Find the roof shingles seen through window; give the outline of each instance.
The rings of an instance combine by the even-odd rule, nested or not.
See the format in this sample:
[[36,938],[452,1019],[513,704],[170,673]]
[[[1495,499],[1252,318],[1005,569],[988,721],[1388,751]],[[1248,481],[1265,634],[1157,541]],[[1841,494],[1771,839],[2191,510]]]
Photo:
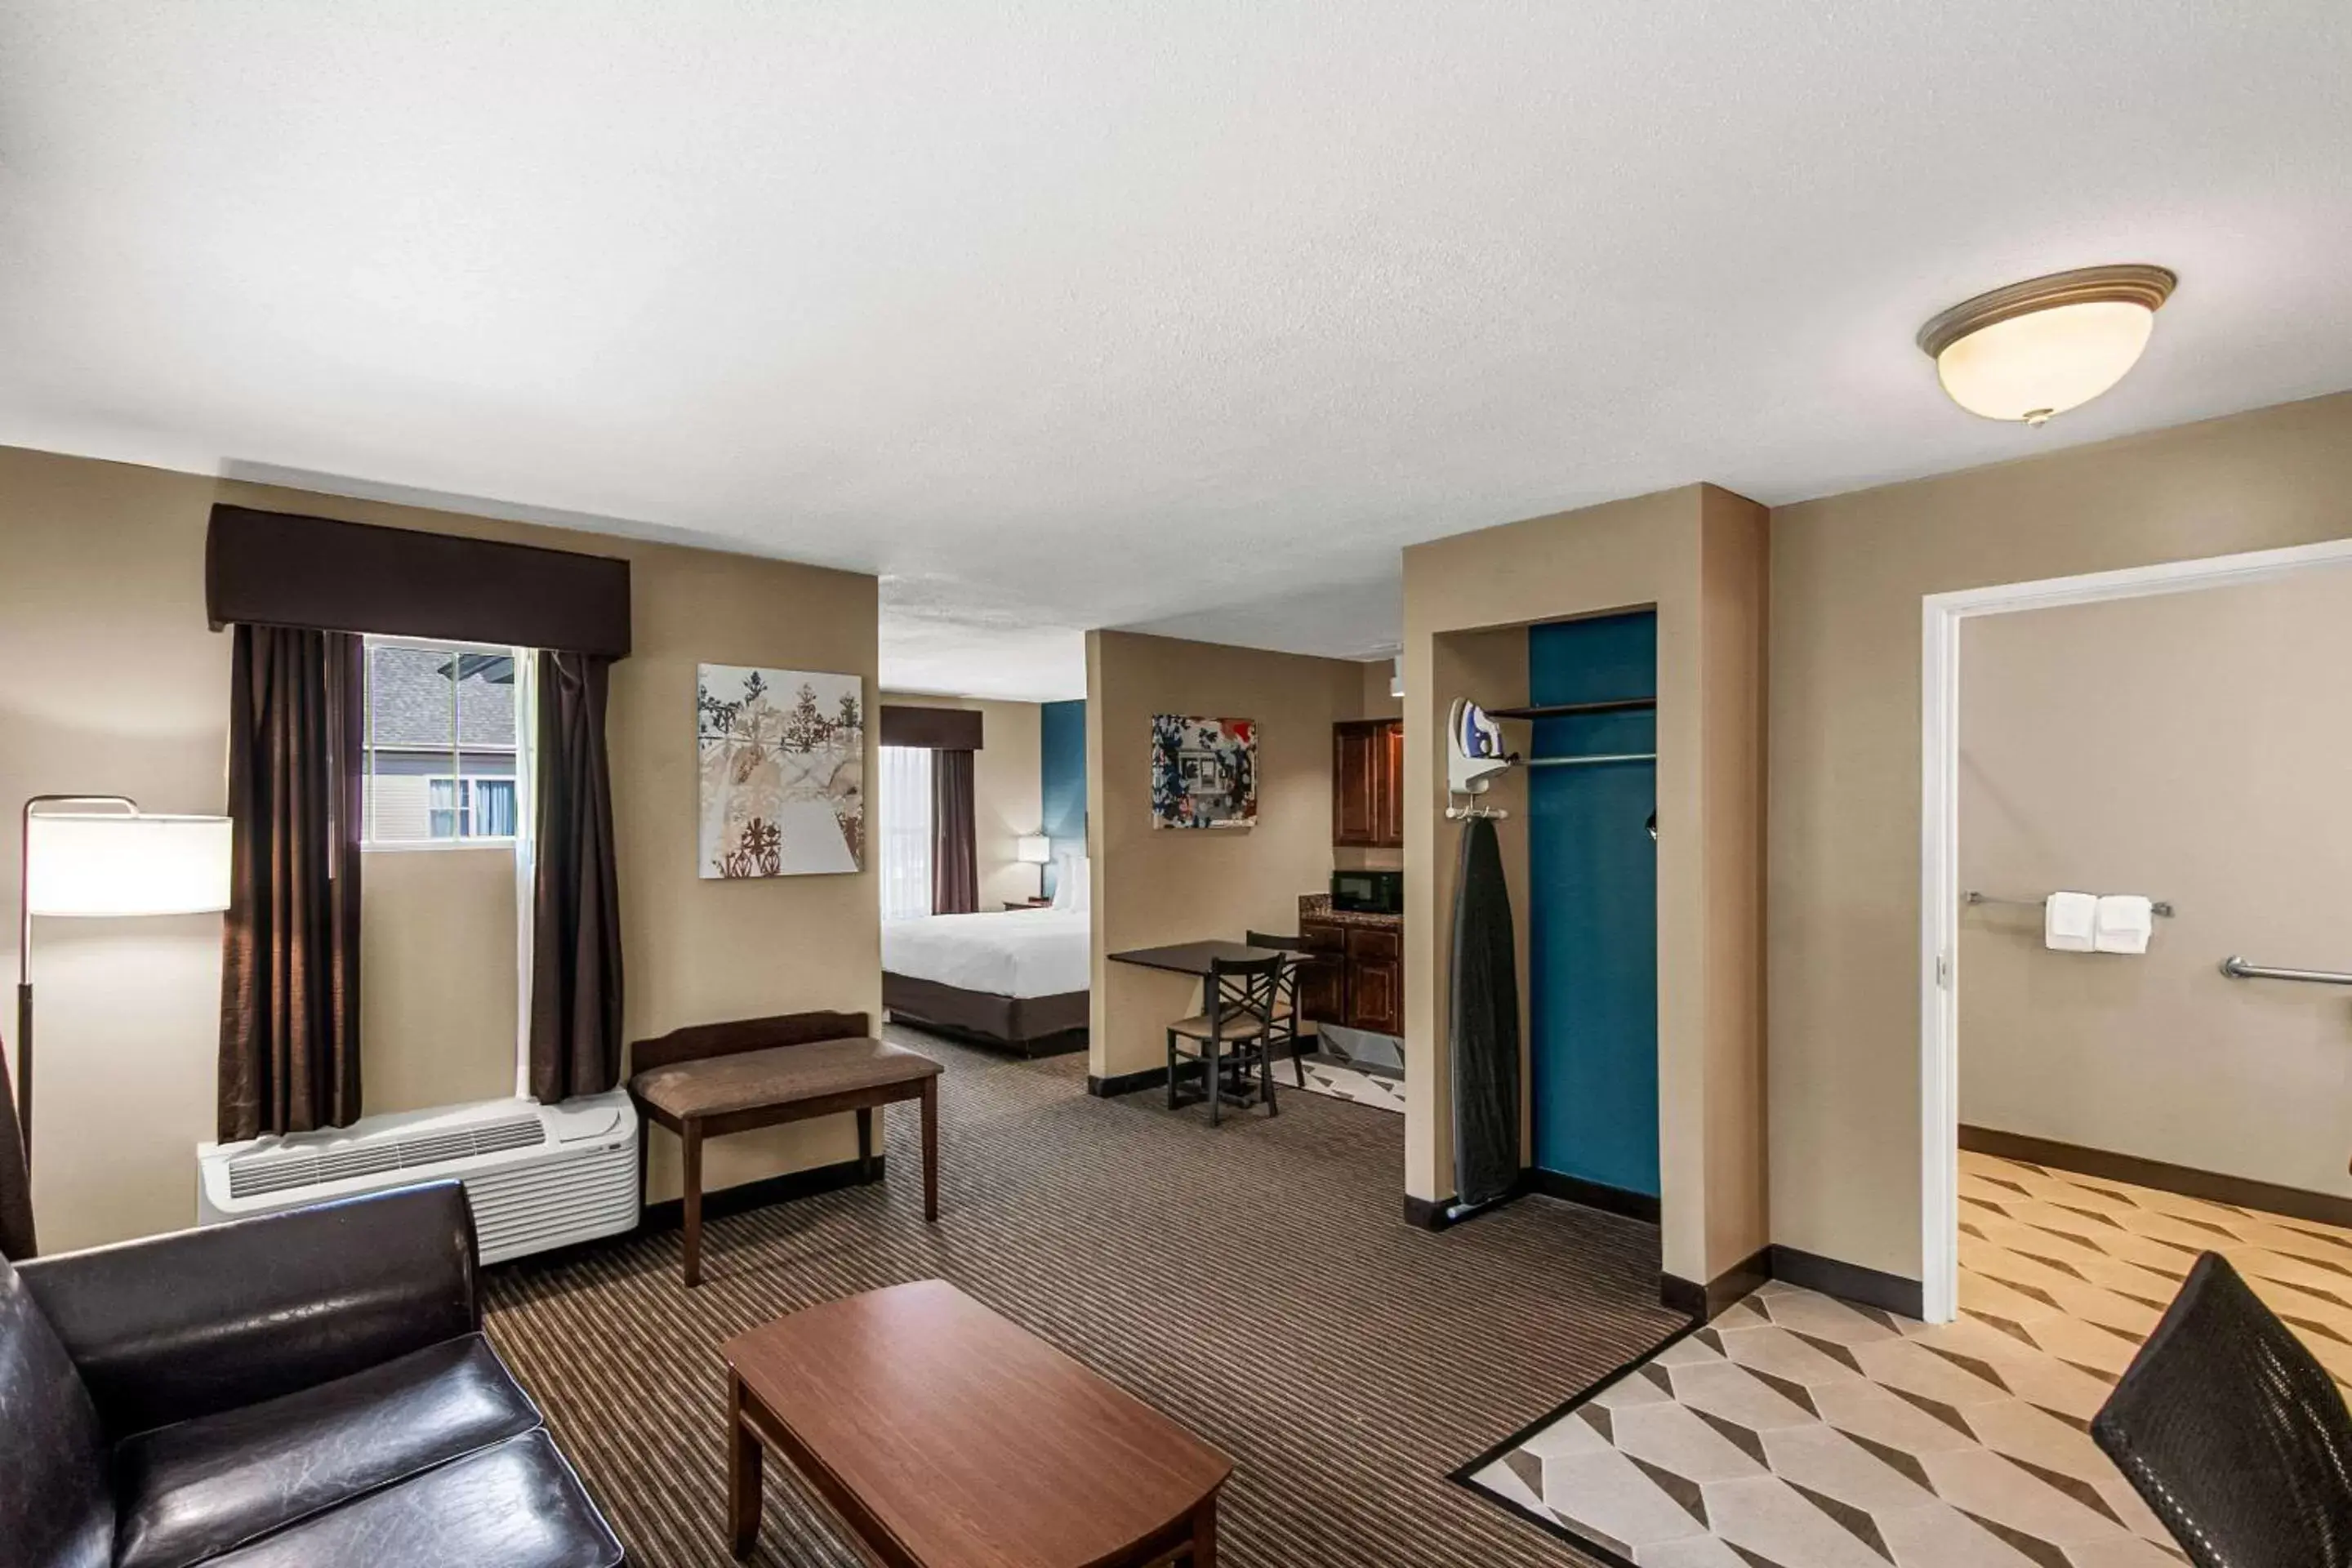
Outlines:
[[390,644],[370,649],[369,690],[373,745],[390,748],[445,748],[452,746],[451,680],[457,679],[457,717],[466,748],[511,751],[516,747],[513,658],[510,655],[466,652]]

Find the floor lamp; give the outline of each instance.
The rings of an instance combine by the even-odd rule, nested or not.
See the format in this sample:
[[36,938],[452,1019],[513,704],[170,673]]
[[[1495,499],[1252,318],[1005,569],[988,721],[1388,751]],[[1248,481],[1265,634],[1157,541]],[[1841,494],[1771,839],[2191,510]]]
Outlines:
[[109,918],[217,912],[229,905],[232,830],[229,817],[146,815],[128,796],[45,794],[25,801],[21,820],[20,918],[15,1089],[26,1166],[30,1169],[33,1130],[34,991],[29,963],[33,917]]

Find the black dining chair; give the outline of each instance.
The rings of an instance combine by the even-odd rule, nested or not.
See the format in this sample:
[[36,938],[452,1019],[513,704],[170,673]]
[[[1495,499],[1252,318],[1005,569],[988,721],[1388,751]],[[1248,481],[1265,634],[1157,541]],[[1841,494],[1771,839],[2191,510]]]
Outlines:
[[2120,1468],[2198,1568],[2352,1568],[2352,1418],[2331,1376],[2294,1333],[2263,1304],[2221,1255],[2207,1251],[2194,1265],[2179,1292],[2092,1422],[2092,1437]]
[[[1170,1109],[1206,1097],[1211,1125],[1219,1123],[1221,1106],[1229,1098],[1245,1106],[1247,1095],[1229,1095],[1223,1079],[1229,1067],[1244,1085],[1249,1068],[1256,1067],[1268,1115],[1277,1115],[1270,1047],[1276,1032],[1275,1005],[1287,955],[1277,954],[1252,960],[1213,959],[1203,984],[1203,1013],[1172,1023],[1167,1032]],[[1201,1096],[1180,1092],[1180,1067],[1193,1060],[1200,1063],[1203,1088]]]
[[1305,1049],[1299,1000],[1300,977],[1311,952],[1296,935],[1276,935],[1252,931],[1245,932],[1245,946],[1283,951],[1287,958],[1278,983],[1276,1005],[1276,1029],[1268,1047],[1286,1050],[1292,1063],[1296,1087],[1305,1089],[1305,1079],[1302,1057]]

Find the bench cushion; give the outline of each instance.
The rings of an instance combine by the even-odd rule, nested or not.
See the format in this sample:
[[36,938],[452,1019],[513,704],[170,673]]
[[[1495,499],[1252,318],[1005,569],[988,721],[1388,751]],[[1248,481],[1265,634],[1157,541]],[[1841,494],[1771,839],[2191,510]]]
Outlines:
[[638,1073],[631,1081],[631,1090],[647,1103],[678,1118],[718,1116],[742,1110],[772,1107],[893,1084],[913,1083],[940,1074],[941,1064],[919,1053],[872,1038],[853,1038],[772,1047],[687,1062]]

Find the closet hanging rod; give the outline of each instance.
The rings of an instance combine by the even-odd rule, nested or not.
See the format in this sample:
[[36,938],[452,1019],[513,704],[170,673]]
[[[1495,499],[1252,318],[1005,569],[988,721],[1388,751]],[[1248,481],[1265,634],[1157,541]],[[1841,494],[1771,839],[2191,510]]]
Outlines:
[[1655,762],[1656,752],[1575,755],[1528,759],[1518,764],[1528,768],[1643,762]]
[[[2047,899],[1995,896],[1970,889],[1964,895],[1965,902],[1970,906],[1990,905],[2043,908]],[[2153,915],[2170,919],[2176,914],[2175,907],[2169,901],[2153,900],[2150,907]]]
[[1622,711],[1654,710],[1657,700],[1653,696],[1573,703],[1539,705],[1486,710],[1488,718],[1528,721],[1560,717]]

